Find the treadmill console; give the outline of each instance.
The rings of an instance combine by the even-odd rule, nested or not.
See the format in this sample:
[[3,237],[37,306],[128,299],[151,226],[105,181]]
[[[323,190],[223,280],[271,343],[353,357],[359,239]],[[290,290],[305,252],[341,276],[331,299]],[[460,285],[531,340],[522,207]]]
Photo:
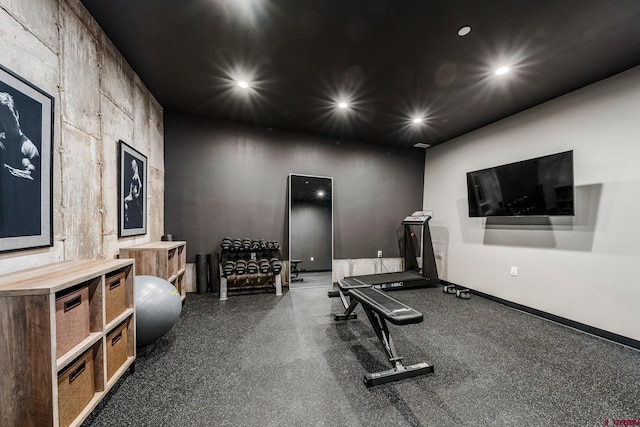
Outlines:
[[430,220],[433,216],[433,211],[415,211],[412,215],[405,217],[401,224],[405,225],[423,225]]

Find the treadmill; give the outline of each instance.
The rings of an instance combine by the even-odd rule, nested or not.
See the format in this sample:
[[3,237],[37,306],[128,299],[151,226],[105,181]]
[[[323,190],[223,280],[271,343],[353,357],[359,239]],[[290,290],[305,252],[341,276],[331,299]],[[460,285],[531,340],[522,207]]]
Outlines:
[[[433,216],[433,211],[416,211],[412,215],[405,217],[402,223],[404,227],[404,253],[405,271],[346,277],[340,280],[340,287],[348,288],[353,287],[372,287],[384,290],[397,290],[428,286],[437,286],[440,282],[438,276],[433,247],[428,222]],[[422,226],[422,269],[419,268],[411,226]]]

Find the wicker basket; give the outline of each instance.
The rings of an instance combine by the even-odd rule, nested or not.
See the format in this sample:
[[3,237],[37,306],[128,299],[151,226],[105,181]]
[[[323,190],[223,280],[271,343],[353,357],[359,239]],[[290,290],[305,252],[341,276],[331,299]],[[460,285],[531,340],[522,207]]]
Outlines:
[[126,320],[107,335],[106,339],[107,373],[107,379],[111,379],[121,366],[127,361],[128,355],[128,328],[130,320]]
[[90,349],[81,356],[61,372],[58,376],[58,395],[59,417],[59,426],[64,427],[69,426],[89,403],[93,397],[95,393],[94,358],[94,350]]
[[105,278],[105,288],[106,322],[109,323],[126,310],[126,288],[125,284],[126,278],[125,272],[121,272]]
[[71,292],[56,296],[56,357],[59,358],[70,350],[84,339],[90,335],[90,317],[89,288],[87,284]]

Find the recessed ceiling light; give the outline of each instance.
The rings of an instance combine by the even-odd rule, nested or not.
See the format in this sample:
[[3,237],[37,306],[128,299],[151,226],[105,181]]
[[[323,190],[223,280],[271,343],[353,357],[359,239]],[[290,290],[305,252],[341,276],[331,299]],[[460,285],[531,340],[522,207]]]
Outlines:
[[413,118],[412,121],[414,124],[418,124],[423,122],[423,119],[419,117],[415,117],[417,118]]
[[414,143],[413,147],[420,148],[425,148],[425,149],[430,147],[430,144],[422,143],[423,142],[419,142],[415,144]]
[[338,105],[338,107],[343,109],[348,107],[348,104],[344,102],[340,102]]
[[468,35],[471,31],[471,27],[467,25],[465,25],[458,30],[458,35],[462,37]]
[[509,72],[510,68],[507,66],[503,66],[499,68],[495,71],[496,76],[497,75],[503,75]]
[[245,81],[238,81],[237,83],[239,87],[244,88],[248,88],[249,86],[247,82]]

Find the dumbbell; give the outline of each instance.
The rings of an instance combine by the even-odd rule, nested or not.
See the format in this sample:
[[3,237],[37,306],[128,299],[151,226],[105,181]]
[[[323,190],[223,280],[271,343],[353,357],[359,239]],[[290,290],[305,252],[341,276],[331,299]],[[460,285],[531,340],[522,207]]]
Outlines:
[[225,262],[222,268],[223,270],[224,275],[227,276],[232,275],[235,269],[235,262],[230,260]]
[[260,249],[268,249],[267,241],[263,239],[261,239],[260,242]]
[[260,244],[259,240],[255,239],[251,241],[251,249],[254,250],[260,249]]
[[242,240],[238,238],[234,238],[232,244],[232,248],[235,250],[241,250],[242,248]]
[[259,268],[260,272],[264,274],[268,273],[271,269],[271,265],[268,259],[262,258],[259,262]]
[[247,263],[247,273],[252,274],[256,274],[258,271],[258,264],[256,260],[249,260]]
[[272,271],[276,274],[279,274],[281,271],[282,270],[282,266],[280,262],[277,258],[272,258],[270,262]]
[[469,289],[461,289],[456,291],[456,297],[463,299],[470,299],[470,293]]
[[228,250],[232,248],[232,240],[230,237],[226,237],[222,239],[221,247],[224,249]]
[[457,285],[444,285],[443,288],[443,292],[450,294],[455,294],[457,298],[466,299],[470,299],[470,290],[464,288],[460,289],[455,286]]
[[443,292],[446,293],[450,294],[454,294],[456,293],[456,289],[455,285],[444,285],[443,288]]
[[244,238],[242,241],[242,248],[245,250],[250,250],[252,245],[252,243],[251,239],[247,238]]
[[247,269],[247,262],[244,260],[238,260],[236,263],[235,268],[236,274],[242,275],[243,273],[244,275]]

